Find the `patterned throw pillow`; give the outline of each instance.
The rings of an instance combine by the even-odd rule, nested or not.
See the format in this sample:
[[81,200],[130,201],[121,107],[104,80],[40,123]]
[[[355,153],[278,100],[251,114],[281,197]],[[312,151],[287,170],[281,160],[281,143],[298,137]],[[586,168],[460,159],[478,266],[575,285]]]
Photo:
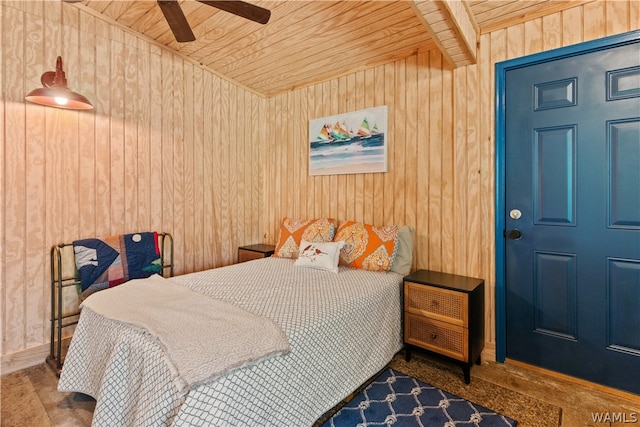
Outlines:
[[294,259],[298,257],[300,241],[305,240],[311,242],[331,242],[335,233],[336,227],[336,220],[332,218],[328,218],[304,220],[289,218],[285,217],[282,222],[278,242],[275,249],[274,256],[278,257]]
[[338,267],[340,252],[345,242],[308,242],[302,239],[298,257],[294,265],[300,267],[305,267],[330,271],[336,273],[339,271]]
[[341,249],[340,260],[340,265],[367,270],[387,272],[393,263],[396,254],[397,244],[398,226],[384,226],[380,227],[351,221],[347,221],[340,226],[334,238],[334,241],[345,241],[345,246]]

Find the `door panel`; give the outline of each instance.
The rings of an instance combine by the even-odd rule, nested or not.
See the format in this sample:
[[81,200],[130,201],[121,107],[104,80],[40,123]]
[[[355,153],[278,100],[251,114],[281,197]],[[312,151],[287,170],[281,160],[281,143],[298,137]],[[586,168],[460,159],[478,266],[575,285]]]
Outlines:
[[575,171],[576,129],[575,125],[544,129],[534,129],[534,156],[533,160],[534,184],[534,200],[535,224],[560,225],[575,225]]
[[609,311],[610,315],[608,348],[633,354],[639,356],[640,342],[640,310],[627,302],[628,299],[640,301],[640,287],[638,283],[640,279],[640,262],[636,261],[617,259],[609,259],[608,289],[610,297]]
[[608,161],[609,177],[609,227],[615,228],[640,230],[640,169],[635,162],[640,156],[640,119],[610,122],[608,135],[609,151]]
[[562,339],[576,340],[577,323],[576,296],[576,255],[534,251],[535,270],[533,281],[534,302],[533,306],[534,312],[534,331],[539,333],[552,335]]
[[[506,322],[506,357],[634,393],[640,393],[640,229],[640,42],[623,46],[508,70],[505,78],[505,228],[519,230],[522,238],[505,240]],[[520,210],[521,217],[508,215],[514,209]]]

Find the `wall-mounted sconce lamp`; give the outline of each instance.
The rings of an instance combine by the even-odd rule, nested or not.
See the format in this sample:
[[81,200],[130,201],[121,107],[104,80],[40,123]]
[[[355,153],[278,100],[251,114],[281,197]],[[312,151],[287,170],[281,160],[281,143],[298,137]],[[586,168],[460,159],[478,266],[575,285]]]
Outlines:
[[93,109],[93,105],[82,95],[72,91],[67,86],[67,82],[64,71],[62,67],[62,58],[58,55],[56,63],[56,70],[43,73],[41,77],[41,82],[44,88],[38,88],[30,92],[25,98],[27,101],[42,105],[61,108],[77,110],[82,110]]

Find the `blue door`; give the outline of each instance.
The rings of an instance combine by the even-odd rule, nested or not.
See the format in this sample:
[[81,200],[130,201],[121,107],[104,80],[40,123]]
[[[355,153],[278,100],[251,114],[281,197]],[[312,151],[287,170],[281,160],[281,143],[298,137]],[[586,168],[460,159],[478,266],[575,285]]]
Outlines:
[[505,243],[506,357],[604,385],[640,394],[640,41],[628,44],[507,70],[504,83],[504,213]]

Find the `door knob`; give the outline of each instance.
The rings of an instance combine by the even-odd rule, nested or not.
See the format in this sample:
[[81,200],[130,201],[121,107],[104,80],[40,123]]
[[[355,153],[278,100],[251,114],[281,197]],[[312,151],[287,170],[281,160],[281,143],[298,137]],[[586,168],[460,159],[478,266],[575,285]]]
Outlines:
[[517,240],[521,239],[522,235],[522,233],[517,229],[512,229],[504,232],[505,237],[513,240]]

